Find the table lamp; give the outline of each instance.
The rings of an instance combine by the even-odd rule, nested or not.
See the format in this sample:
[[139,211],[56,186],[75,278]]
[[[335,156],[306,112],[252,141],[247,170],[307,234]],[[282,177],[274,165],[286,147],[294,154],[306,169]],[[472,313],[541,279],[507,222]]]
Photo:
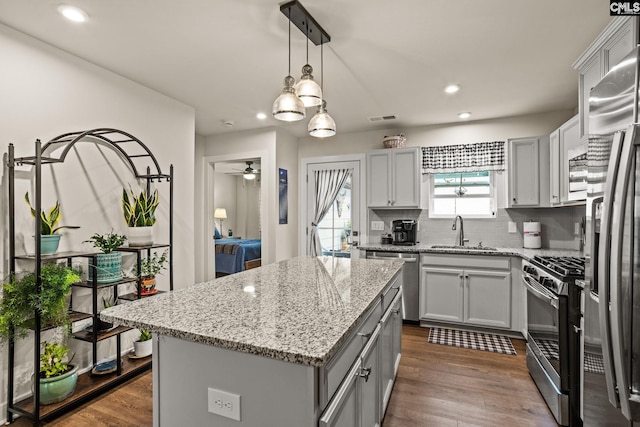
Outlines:
[[227,217],[226,209],[224,208],[216,208],[214,212],[214,218],[220,220],[220,232],[222,235],[222,227],[223,219],[226,219]]

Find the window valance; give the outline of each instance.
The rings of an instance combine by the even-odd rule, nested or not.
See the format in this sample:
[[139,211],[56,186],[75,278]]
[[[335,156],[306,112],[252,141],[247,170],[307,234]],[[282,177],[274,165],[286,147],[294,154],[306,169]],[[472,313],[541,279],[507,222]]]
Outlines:
[[468,144],[422,147],[422,174],[440,173],[469,172],[484,170],[504,170],[504,141],[494,141]]

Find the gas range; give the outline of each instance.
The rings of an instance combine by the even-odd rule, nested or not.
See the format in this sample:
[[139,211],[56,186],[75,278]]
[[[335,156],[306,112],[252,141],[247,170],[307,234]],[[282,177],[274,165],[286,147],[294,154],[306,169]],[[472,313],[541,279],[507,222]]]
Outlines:
[[568,295],[567,285],[574,284],[576,279],[584,279],[585,259],[580,257],[535,256],[533,260],[523,262],[523,273],[533,279],[538,283],[552,292],[557,295]]

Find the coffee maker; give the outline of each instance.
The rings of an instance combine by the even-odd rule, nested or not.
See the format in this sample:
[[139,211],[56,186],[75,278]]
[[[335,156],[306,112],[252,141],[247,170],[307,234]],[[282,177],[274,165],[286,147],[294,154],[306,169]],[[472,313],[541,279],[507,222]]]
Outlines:
[[415,245],[417,242],[417,238],[416,234],[417,230],[417,220],[395,220],[392,222],[393,242],[394,245]]

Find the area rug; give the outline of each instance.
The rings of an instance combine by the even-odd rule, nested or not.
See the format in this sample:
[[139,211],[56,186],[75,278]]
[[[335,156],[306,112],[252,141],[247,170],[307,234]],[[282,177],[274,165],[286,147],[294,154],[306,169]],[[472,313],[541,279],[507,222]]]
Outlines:
[[429,335],[428,342],[436,344],[448,345],[465,348],[493,352],[510,355],[515,355],[517,354],[509,338],[505,336],[449,329],[445,328],[431,328]]

